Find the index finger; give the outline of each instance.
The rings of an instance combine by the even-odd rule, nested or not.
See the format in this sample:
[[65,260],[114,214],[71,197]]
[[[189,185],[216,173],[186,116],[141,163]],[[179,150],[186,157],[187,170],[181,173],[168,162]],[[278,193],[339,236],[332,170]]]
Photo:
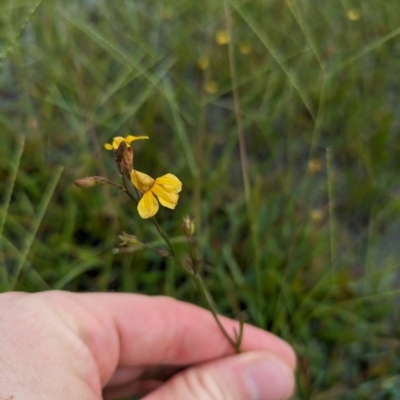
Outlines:
[[[89,319],[80,321],[87,343],[95,356],[100,357],[100,352],[115,347],[109,343],[116,334],[118,343],[118,366],[129,366],[166,363],[171,364],[189,364],[201,362],[227,355],[233,354],[234,350],[231,345],[223,335],[212,316],[211,312],[194,305],[178,301],[168,297],[159,296],[155,297],[133,294],[102,293],[72,294],[73,298],[84,306],[90,314],[94,317],[106,328],[99,331],[93,330],[92,326],[88,325]],[[294,352],[288,344],[276,336],[253,326],[245,324],[241,351],[262,350],[274,353],[294,369],[296,364]],[[234,329],[238,329],[240,323],[220,316],[221,322],[228,333],[234,334]]]

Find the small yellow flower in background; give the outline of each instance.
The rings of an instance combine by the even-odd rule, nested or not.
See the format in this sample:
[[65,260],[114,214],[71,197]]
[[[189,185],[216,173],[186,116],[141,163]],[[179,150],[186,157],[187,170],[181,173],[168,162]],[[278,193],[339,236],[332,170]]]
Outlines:
[[217,92],[218,90],[218,83],[215,81],[208,81],[204,86],[204,90],[209,94],[213,94]]
[[159,202],[165,207],[172,209],[175,209],[179,197],[178,193],[182,190],[182,182],[174,175],[169,173],[155,179],[144,173],[132,169],[131,174],[131,180],[133,184],[143,195],[138,204],[138,214],[144,219],[152,217],[158,212],[159,206]]
[[209,61],[208,57],[204,56],[200,56],[198,60],[197,61],[197,67],[202,70],[206,70],[209,66]]
[[312,221],[313,222],[317,224],[322,223],[325,217],[325,212],[321,209],[312,209],[309,214]]
[[217,44],[221,45],[225,45],[229,43],[230,39],[227,31],[225,30],[218,30],[215,35],[215,40]]
[[243,41],[239,43],[239,49],[241,54],[246,55],[250,53],[252,49],[251,43],[247,41]]
[[126,142],[128,148],[131,148],[130,144],[132,141],[146,139],[150,138],[147,136],[135,136],[129,135],[125,137],[125,138],[121,136],[114,137],[113,140],[112,144],[106,143],[104,145],[105,149],[110,150],[117,150],[119,146],[122,141]]
[[356,21],[360,19],[361,17],[361,10],[357,8],[352,8],[348,10],[347,15],[348,19],[352,21]]
[[317,159],[310,159],[308,163],[308,172],[312,174],[315,174],[319,172],[323,169],[323,164],[321,160]]

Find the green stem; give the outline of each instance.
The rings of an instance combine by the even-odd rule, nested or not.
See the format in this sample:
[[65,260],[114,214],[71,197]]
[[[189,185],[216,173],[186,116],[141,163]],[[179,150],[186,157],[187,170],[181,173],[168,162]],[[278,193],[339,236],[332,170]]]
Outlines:
[[[203,296],[206,303],[222,333],[234,349],[236,353],[240,353],[241,340],[243,328],[241,323],[239,334],[236,338],[236,342],[232,339],[219,320],[217,312],[200,276],[196,270],[196,272],[188,270],[181,262],[178,257],[168,235],[163,231],[156,218],[152,217],[151,219],[161,237],[162,237],[168,246],[175,261],[182,269],[187,274],[191,277],[197,289]],[[138,202],[128,189],[126,182],[125,176],[121,173],[124,189],[124,190],[129,197],[136,203]],[[196,267],[196,262],[194,250],[189,239],[189,246],[193,267]]]
[[238,349],[236,342],[232,339],[219,320],[218,315],[215,309],[207,291],[201,278],[200,275],[192,273],[194,274],[190,274],[192,279],[195,283],[196,287],[203,296],[206,302],[208,307],[212,314],[218,326],[225,337],[235,350],[238,354],[240,351],[240,345]]
[[193,243],[191,237],[186,235],[186,239],[188,244],[190,256],[192,261],[192,264],[194,268],[196,271],[197,273],[197,264],[198,264],[195,252],[193,245]]
[[131,199],[132,200],[137,204],[138,204],[138,200],[135,197],[129,190],[127,186],[125,174],[121,174],[123,185],[123,190]]
[[167,244],[170,249],[171,253],[171,254],[180,266],[181,265],[180,261],[178,259],[174,248],[167,234],[163,231],[155,217],[152,217],[151,219],[160,235],[164,240]]
[[107,185],[108,184],[114,187],[115,187],[120,190],[125,192],[126,191],[124,187],[114,182],[109,180],[106,178]]
[[196,288],[202,295],[218,326],[225,337],[235,350],[236,354],[240,352],[241,336],[243,335],[239,335],[238,339],[240,340],[235,342],[230,336],[226,330],[221,323],[216,310],[205,287],[203,282],[199,274],[190,271],[183,266],[181,262],[177,256],[174,248],[167,234],[163,231],[155,217],[153,217],[152,220],[157,230],[162,237],[165,241],[170,249],[171,254],[175,261],[191,278],[195,284]]
[[239,330],[238,334],[235,328],[235,336],[236,340],[235,345],[235,349],[236,353],[240,353],[241,344],[243,339],[244,324],[243,315],[241,314],[239,314]]

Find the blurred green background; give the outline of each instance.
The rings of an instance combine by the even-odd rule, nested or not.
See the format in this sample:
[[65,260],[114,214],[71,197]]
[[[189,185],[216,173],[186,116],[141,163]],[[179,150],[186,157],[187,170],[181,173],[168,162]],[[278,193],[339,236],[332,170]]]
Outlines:
[[134,142],[136,168],[155,177],[171,171],[184,182],[176,210],[159,209],[158,220],[183,252],[181,220],[186,213],[196,218],[196,239],[205,264],[202,275],[222,314],[233,317],[245,310],[249,322],[273,331],[293,344],[298,354],[298,390],[295,399],[400,399],[399,321],[400,197],[400,2],[393,0],[287,0],[219,1],[69,0],[40,1],[0,0],[0,239],[0,290],[125,291],[168,295],[202,305],[192,284],[171,260],[163,259],[149,249],[114,254],[123,230],[159,248],[164,247],[150,221],[141,220],[129,199],[112,187],[75,188],[73,180],[90,175],[103,175],[119,181],[112,154],[102,147],[116,135],[150,135],[150,141]]

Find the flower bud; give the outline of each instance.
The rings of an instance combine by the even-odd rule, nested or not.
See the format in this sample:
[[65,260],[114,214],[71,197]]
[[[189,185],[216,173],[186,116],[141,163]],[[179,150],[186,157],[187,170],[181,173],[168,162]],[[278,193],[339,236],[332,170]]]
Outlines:
[[122,234],[118,236],[121,241],[120,246],[132,246],[136,245],[141,244],[141,243],[137,237],[133,235],[127,234],[126,232],[122,232]]
[[133,168],[133,151],[131,147],[128,147],[126,152],[121,162],[121,165],[125,173],[129,178],[130,176],[130,174]]
[[194,234],[195,230],[195,228],[194,219],[191,219],[190,216],[186,215],[188,216],[183,217],[182,229],[183,233],[187,236],[191,236]]
[[102,176],[92,176],[83,178],[74,181],[75,185],[85,188],[107,184],[108,182],[107,178],[106,178]]

